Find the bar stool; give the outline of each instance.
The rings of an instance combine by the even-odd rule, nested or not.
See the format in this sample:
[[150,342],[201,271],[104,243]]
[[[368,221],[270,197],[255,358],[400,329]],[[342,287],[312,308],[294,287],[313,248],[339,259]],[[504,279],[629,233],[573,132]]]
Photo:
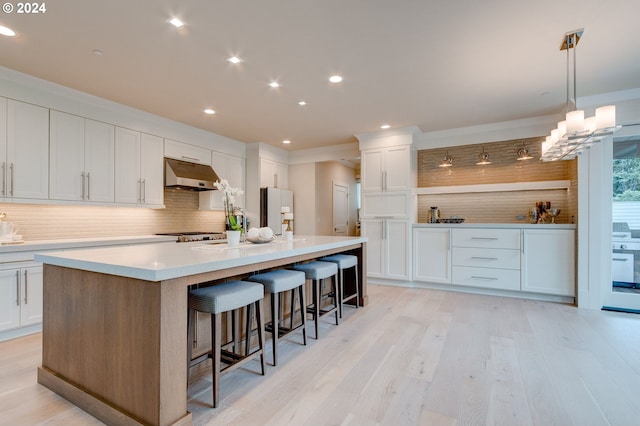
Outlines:
[[[359,283],[358,276],[358,259],[356,255],[336,254],[334,255],[328,256],[321,259],[323,261],[336,263],[340,272],[339,277],[339,315],[342,319],[343,307],[344,303],[349,301],[355,298],[355,308],[358,308],[359,291],[358,288]],[[355,280],[355,292],[349,296],[345,296],[344,289],[344,270],[354,268]]]
[[[196,312],[211,313],[212,350],[203,361],[210,357],[212,358],[212,369],[213,407],[217,408],[219,400],[219,379],[222,373],[230,371],[241,366],[259,355],[261,364],[261,374],[265,375],[264,340],[264,317],[263,310],[264,290],[262,284],[245,281],[232,281],[216,285],[194,289],[189,292],[188,307],[189,305],[188,327],[187,374],[188,378],[189,368],[202,361],[192,363],[192,346],[195,323]],[[234,344],[234,352],[222,350],[221,337],[221,313],[234,311],[243,307],[249,307],[255,305],[257,317],[258,349],[252,352],[248,350],[249,345],[250,333],[246,334],[246,341],[247,349],[244,355],[237,354],[238,347]],[[237,341],[235,324],[233,328],[233,341]],[[223,362],[228,366],[221,368]],[[247,321],[250,321],[250,315],[247,315]]]
[[[337,275],[338,269],[336,264],[332,262],[312,261],[313,262],[295,265],[293,269],[304,272],[307,279],[312,281],[313,301],[312,305],[307,306],[306,312],[313,314],[315,333],[315,338],[318,339],[319,322],[319,318],[327,314],[335,313],[336,326],[339,324],[338,302],[337,279]],[[332,291],[334,302],[333,307],[327,310],[320,309],[322,292],[322,280],[326,279],[332,277]]]
[[[307,345],[306,328],[306,316],[305,311],[306,301],[304,287],[306,280],[305,273],[301,271],[285,270],[276,270],[268,272],[254,275],[249,278],[249,280],[258,282],[264,285],[265,293],[271,294],[271,315],[272,321],[265,326],[265,331],[272,333],[273,365],[277,366],[277,354],[278,340],[293,331],[302,328],[303,344]],[[284,328],[280,326],[280,298],[286,291],[291,291],[291,298],[290,321],[289,328]],[[298,291],[300,300],[300,310],[301,324],[294,327],[294,318],[296,299],[296,290]]]

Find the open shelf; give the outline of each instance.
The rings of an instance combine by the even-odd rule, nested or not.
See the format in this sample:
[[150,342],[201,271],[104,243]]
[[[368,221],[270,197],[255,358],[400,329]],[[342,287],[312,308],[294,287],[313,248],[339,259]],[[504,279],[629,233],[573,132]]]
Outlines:
[[557,189],[566,189],[570,188],[571,180],[554,180],[552,181],[518,182],[512,183],[487,184],[469,185],[447,186],[432,187],[416,188],[416,195],[449,194],[464,193],[498,192],[521,191],[546,190]]

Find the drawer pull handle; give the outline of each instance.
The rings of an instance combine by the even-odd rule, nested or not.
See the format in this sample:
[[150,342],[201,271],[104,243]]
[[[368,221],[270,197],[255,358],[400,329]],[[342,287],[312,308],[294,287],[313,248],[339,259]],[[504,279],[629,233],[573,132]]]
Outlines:
[[497,240],[500,238],[494,237],[471,237],[471,240]]
[[488,281],[493,281],[498,280],[498,278],[492,277],[473,276],[472,276],[471,275],[471,279],[474,279]]
[[471,259],[477,260],[481,260],[492,261],[499,260],[498,258],[488,257],[482,257],[472,256]]
[[612,258],[613,261],[623,261],[625,262],[629,260],[628,258]]

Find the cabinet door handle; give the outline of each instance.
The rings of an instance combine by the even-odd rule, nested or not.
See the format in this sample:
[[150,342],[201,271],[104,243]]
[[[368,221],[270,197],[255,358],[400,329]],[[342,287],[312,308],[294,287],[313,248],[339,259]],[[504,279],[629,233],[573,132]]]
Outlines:
[[10,194],[8,195],[13,196],[14,194],[14,165],[12,162],[10,165],[10,180],[11,178],[10,185]]
[[4,162],[2,162],[2,176],[3,180],[2,187],[2,196],[5,196],[6,194],[6,163]]
[[475,276],[471,276],[471,279],[474,279],[488,281],[493,281],[498,280],[498,278],[492,277]]
[[28,304],[28,270],[25,270],[24,272],[25,284],[25,290],[24,301],[25,305]]
[[82,191],[81,199],[84,200],[85,198],[85,189],[86,191],[85,184],[85,173],[83,172],[81,173],[82,187]]
[[492,261],[498,260],[498,258],[486,257],[472,256],[471,259],[477,260],[481,260]]
[[471,237],[471,240],[498,240],[498,238],[496,237]]
[[142,180],[140,179],[138,179],[137,184],[137,202],[141,202],[142,184]]
[[20,306],[21,293],[20,278],[20,270],[16,271],[16,285],[17,293],[16,306]]
[[87,172],[86,175],[87,184],[87,188],[86,199],[89,200],[90,200],[90,172]]
[[141,197],[142,199],[142,203],[145,203],[146,201],[146,179],[142,179],[142,193]]

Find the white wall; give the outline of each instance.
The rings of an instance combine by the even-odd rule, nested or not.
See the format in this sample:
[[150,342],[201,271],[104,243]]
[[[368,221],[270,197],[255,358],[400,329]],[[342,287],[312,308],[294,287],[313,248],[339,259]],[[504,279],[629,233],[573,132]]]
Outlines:
[[289,189],[293,191],[294,195],[294,234],[305,235],[316,235],[316,229],[315,223],[316,217],[315,180],[315,163],[289,165],[288,172]]

